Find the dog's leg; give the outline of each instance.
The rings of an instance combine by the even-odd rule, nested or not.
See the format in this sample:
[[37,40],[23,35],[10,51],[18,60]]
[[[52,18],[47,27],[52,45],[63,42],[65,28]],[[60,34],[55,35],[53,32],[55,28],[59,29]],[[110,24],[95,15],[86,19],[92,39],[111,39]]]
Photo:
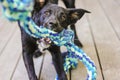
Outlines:
[[70,26],[73,31],[74,31],[75,35],[74,43],[80,47],[84,47],[83,46],[80,40],[79,40],[76,32],[75,25],[72,25]]
[[29,80],[38,80],[36,74],[35,73],[33,59],[33,55],[26,51],[23,51],[23,59],[25,64],[25,68],[26,67],[29,78]]
[[36,49],[37,49],[36,40],[28,35],[25,31],[24,33],[24,31],[21,27],[21,33],[22,47],[23,59],[25,66],[26,67],[29,79],[30,80],[38,80],[36,75],[35,72],[33,60],[33,54]]
[[[79,40],[76,32],[75,25],[74,24],[70,26],[71,28],[75,33],[75,38],[74,43],[79,46],[82,47],[83,46],[81,42]],[[63,0],[64,3],[67,8],[75,8],[75,0]]]
[[66,75],[63,67],[63,63],[62,56],[60,51],[60,47],[55,45],[51,45],[53,46],[50,46],[49,50],[51,53],[54,66],[58,75],[59,80],[67,80],[67,76]]
[[34,51],[35,46],[29,43],[30,44],[26,43],[28,41],[24,41],[22,47],[23,45],[23,59],[25,64],[25,68],[26,67],[29,78],[29,80],[38,80],[36,75],[35,72],[33,60],[33,53],[35,50]]

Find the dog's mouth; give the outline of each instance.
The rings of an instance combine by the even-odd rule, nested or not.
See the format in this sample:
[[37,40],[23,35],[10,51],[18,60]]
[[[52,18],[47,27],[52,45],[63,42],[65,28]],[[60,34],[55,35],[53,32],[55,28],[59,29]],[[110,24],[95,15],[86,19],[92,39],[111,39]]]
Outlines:
[[49,38],[41,38],[37,40],[38,47],[40,51],[40,52],[44,53],[43,52],[48,49],[52,42]]
[[43,28],[44,27],[51,30],[56,32],[59,33],[65,28],[63,28],[55,24],[48,24],[50,25],[46,24],[43,24]]
[[[43,25],[41,25],[41,26],[56,32],[59,33],[63,31],[65,29],[62,27],[51,23],[47,24],[49,23],[43,23]],[[52,41],[48,38],[39,38],[37,41],[38,44],[44,43],[46,45],[51,45]]]
[[39,43],[43,42],[47,45],[51,44],[51,40],[48,38],[40,38],[38,39],[38,43]]

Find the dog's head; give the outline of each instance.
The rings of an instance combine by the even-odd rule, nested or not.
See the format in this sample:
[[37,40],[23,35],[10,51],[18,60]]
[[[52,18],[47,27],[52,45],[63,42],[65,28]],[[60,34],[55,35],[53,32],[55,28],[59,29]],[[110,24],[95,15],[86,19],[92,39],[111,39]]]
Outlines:
[[66,9],[59,6],[55,4],[49,3],[43,7],[36,16],[37,17],[33,17],[35,18],[35,22],[40,26],[41,25],[47,28],[57,32],[61,32],[64,28],[67,28],[67,26],[75,23],[86,13],[89,13],[89,11],[82,9],[73,9],[75,8],[71,9]]

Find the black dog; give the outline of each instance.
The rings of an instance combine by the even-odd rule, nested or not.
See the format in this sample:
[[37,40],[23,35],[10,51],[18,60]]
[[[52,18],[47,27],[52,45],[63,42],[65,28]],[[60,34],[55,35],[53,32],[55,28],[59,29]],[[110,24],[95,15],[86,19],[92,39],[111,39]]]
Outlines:
[[[32,14],[33,14],[33,19],[38,26],[42,25],[47,28],[55,31],[59,33],[60,32],[64,29],[66,29],[68,25],[71,25],[77,22],[77,20],[79,20],[84,14],[85,13],[89,13],[88,11],[81,9],[65,9],[56,5],[57,4],[52,4],[55,3],[56,3],[58,2],[54,0],[53,2],[54,3],[46,3],[49,1],[47,0],[46,1],[44,4],[45,5],[42,9],[40,6],[38,2],[36,1],[35,3],[34,10]],[[23,49],[23,57],[24,61],[28,74],[30,80],[38,80],[36,75],[35,73],[33,60],[33,56],[35,53],[37,49],[37,53],[38,51],[40,55],[41,53],[38,49],[38,45],[35,43],[40,39],[36,39],[30,36],[21,28],[22,47]],[[52,42],[48,49],[50,52],[51,53],[53,62],[57,73],[59,78],[59,80],[67,80],[67,78],[63,68],[63,63],[61,54],[60,49],[61,48],[57,46],[54,44]],[[63,0],[66,1],[68,0]],[[73,1],[75,0],[70,0]]]
[[[58,4],[58,0],[43,0],[45,1],[44,4],[42,3],[40,3],[36,1],[36,5],[35,6],[34,11],[38,13],[41,9],[39,6],[41,5],[39,4],[44,5],[46,4],[46,3],[51,1],[52,3],[57,4]],[[84,47],[83,46],[79,39],[78,38],[77,33],[76,35],[75,25],[73,24],[71,24],[71,29],[75,32],[75,36],[74,43],[80,47]],[[75,0],[62,0],[67,8],[75,8]]]

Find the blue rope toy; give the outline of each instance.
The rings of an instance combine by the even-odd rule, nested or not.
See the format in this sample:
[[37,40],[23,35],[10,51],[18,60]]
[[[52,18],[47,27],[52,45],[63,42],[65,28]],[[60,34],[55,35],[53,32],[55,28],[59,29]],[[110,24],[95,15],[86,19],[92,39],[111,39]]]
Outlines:
[[[73,41],[74,37],[74,33],[73,31],[68,29],[66,30],[64,30],[60,33],[59,34],[55,32],[45,28],[43,26],[39,27],[35,24],[31,18],[31,12],[33,9],[34,1],[32,0],[0,0],[0,1],[2,5],[4,14],[8,20],[13,21],[18,21],[23,29],[24,29],[26,33],[27,33],[33,37],[38,38],[46,38],[46,37],[51,39],[56,45],[60,46],[64,46],[66,47],[68,51],[67,52],[67,56],[65,58],[64,69],[66,73],[68,72],[71,67],[76,67],[78,63],[78,61],[81,61],[85,66],[87,70],[88,74],[87,79],[85,80],[96,80],[96,68],[94,62],[88,57],[84,51],[75,45]],[[55,80],[59,80],[57,76],[55,79]]]

